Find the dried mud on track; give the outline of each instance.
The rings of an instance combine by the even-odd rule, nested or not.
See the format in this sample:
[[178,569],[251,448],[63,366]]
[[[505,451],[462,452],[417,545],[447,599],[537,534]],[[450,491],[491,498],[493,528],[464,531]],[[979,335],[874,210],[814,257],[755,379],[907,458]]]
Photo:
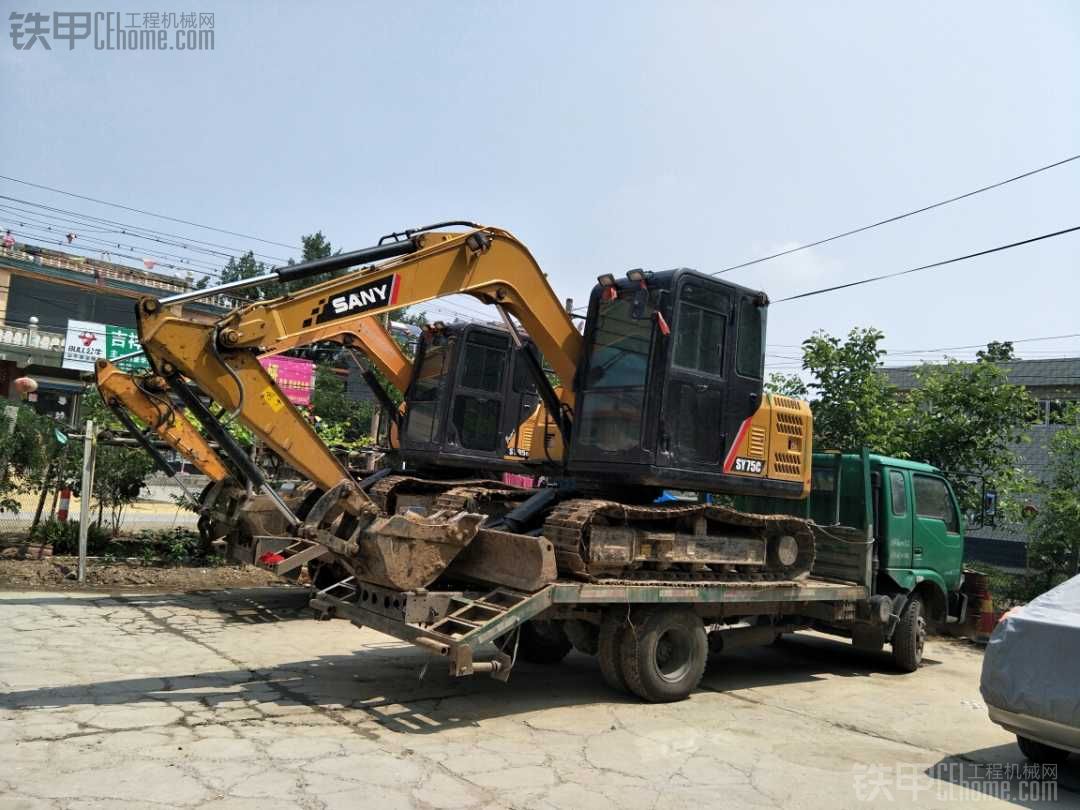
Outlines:
[[[251,587],[283,584],[283,580],[269,572],[251,566],[229,565],[201,567],[177,565],[173,566],[90,560],[87,567],[85,587],[121,588],[148,588],[176,591],[190,591],[229,587]],[[53,588],[80,588],[74,577],[78,558],[62,556],[36,560],[0,559],[0,589]]]

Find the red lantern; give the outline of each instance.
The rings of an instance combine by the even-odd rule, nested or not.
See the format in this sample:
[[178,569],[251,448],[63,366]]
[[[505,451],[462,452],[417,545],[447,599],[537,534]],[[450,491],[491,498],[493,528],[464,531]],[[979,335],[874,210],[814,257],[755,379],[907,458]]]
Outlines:
[[14,380],[15,391],[20,395],[24,397],[37,391],[38,387],[37,381],[30,377],[23,376]]

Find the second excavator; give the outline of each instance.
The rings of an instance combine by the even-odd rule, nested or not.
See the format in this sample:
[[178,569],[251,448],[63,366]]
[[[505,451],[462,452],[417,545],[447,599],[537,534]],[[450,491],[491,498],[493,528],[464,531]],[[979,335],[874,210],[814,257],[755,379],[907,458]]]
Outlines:
[[[579,333],[528,250],[506,230],[467,223],[449,223],[390,235],[371,248],[276,270],[266,276],[163,299],[145,298],[138,303],[139,335],[155,372],[193,412],[240,472],[256,488],[264,483],[187,382],[192,382],[296,469],[322,493],[302,519],[279,497],[274,501],[298,538],[324,547],[353,579],[402,590],[420,588],[453,571],[451,563],[468,545],[477,577],[476,547],[494,558],[533,539],[553,544],[560,573],[600,581],[669,582],[798,577],[808,572],[814,556],[813,535],[805,521],[790,517],[751,515],[711,503],[654,504],[663,487],[715,494],[760,494],[805,498],[810,480],[811,426],[807,403],[762,392],[766,297],[761,293],[686,269],[658,272],[631,270],[624,279],[601,275],[591,297],[583,333]],[[550,483],[522,500],[478,497],[479,488],[420,478],[433,498],[430,507],[399,513],[400,505],[368,495],[376,482],[357,480],[330,452],[257,362],[259,350],[291,334],[300,341],[346,317],[369,316],[461,292],[495,308],[526,372],[544,406],[523,421],[515,433],[521,464]],[[413,377],[401,429],[402,441],[451,426],[460,437],[491,423],[495,409],[485,388],[459,391],[458,400],[445,410],[426,406],[447,371],[434,368]],[[286,297],[244,306],[211,325],[191,323],[169,308],[183,301],[273,279],[289,282],[345,268],[360,268]],[[498,346],[479,353],[474,379],[481,383],[501,366]],[[526,341],[530,339],[551,367],[550,376]],[[377,484],[393,492],[395,475],[388,473]]]

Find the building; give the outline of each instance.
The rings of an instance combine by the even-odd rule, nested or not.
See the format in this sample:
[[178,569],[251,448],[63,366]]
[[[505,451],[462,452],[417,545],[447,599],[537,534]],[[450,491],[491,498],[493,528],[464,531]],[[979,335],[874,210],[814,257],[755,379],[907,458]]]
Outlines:
[[[141,295],[162,297],[191,289],[191,281],[17,242],[12,247],[0,247],[0,398],[14,399],[16,395],[11,384],[19,376],[32,376],[38,383],[38,392],[32,396],[36,410],[69,420],[76,414],[78,399],[84,388],[84,372],[62,368],[68,320],[91,321],[115,327],[135,327],[135,303]],[[194,320],[208,321],[225,312],[228,301],[194,301],[183,306],[183,313]]]
[[[1022,469],[1036,480],[1045,481],[1049,472],[1049,447],[1052,436],[1063,427],[1064,412],[1068,402],[1080,401],[1080,357],[1009,361],[997,364],[1007,372],[1009,382],[1025,386],[1030,394],[1039,403],[1039,415],[1030,430],[1030,441],[1015,447]],[[974,559],[1001,566],[1023,568],[1026,557],[1025,544],[1027,539],[1022,527],[999,525],[971,529],[968,540],[969,552]],[[912,390],[917,384],[915,373],[918,366],[883,368],[890,383],[902,392]]]

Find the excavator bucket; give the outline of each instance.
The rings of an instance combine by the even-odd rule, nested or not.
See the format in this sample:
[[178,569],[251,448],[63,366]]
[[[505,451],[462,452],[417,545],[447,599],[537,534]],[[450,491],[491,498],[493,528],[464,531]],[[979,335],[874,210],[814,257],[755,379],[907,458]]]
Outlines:
[[454,514],[436,513],[428,517],[408,513],[377,519],[364,531],[355,560],[355,568],[358,578],[364,581],[401,591],[427,587],[439,577],[466,546],[475,538],[484,515],[464,512]]
[[388,516],[381,514],[373,502],[350,481],[344,481],[328,491],[314,504],[300,530],[301,537],[324,546],[336,554],[358,579],[398,590],[409,590],[426,587],[440,576],[459,553],[473,540],[486,516],[482,514],[451,510],[440,510],[428,515],[409,512]]

